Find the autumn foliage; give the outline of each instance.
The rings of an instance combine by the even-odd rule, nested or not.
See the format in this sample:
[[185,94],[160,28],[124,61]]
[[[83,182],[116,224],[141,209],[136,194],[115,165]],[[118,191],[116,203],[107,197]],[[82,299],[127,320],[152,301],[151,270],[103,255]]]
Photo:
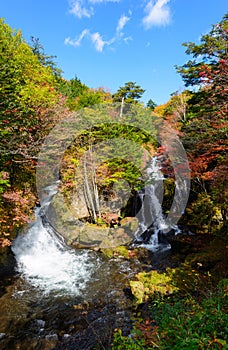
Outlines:
[[[18,229],[32,218],[32,209],[37,202],[35,186],[35,169],[40,148],[46,136],[59,120],[66,118],[71,112],[93,105],[130,99],[129,102],[137,105],[139,99],[144,91],[141,87],[132,82],[127,83],[112,96],[105,88],[91,89],[84,84],[76,77],[70,80],[62,79],[61,72],[53,61],[53,57],[45,54],[42,46],[37,39],[32,38],[32,45],[25,42],[20,31],[13,30],[1,19],[0,24],[0,137],[1,150],[0,169],[0,216],[1,236],[0,241],[2,245],[8,245]],[[213,206],[210,219],[205,219],[208,232],[221,231],[225,225],[227,217],[226,211],[227,195],[227,106],[228,102],[227,47],[228,31],[227,14],[221,21],[212,27],[211,31],[207,34],[202,36],[200,44],[190,43],[185,43],[186,53],[193,58],[177,69],[187,86],[197,87],[196,93],[189,90],[173,93],[169,101],[161,106],[153,106],[154,112],[170,124],[182,141],[188,156],[192,178],[192,189],[184,222],[186,224],[196,221],[204,201],[205,211]],[[160,145],[156,154],[165,176],[171,179],[175,178],[172,165],[168,155],[173,142],[168,146]],[[130,179],[134,179],[134,169],[128,168],[128,174],[124,167],[124,171]],[[120,164],[116,164],[115,173],[121,173]],[[169,137],[169,132],[163,129],[163,138]],[[107,183],[110,179],[106,176],[103,183]],[[182,167],[185,172],[185,164],[177,164]],[[213,222],[218,223],[212,229]]]

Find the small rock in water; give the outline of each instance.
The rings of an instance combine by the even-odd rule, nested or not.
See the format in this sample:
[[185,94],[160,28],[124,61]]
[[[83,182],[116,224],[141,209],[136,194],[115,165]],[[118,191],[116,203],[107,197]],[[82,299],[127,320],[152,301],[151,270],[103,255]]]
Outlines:
[[6,335],[6,333],[0,333],[0,340],[3,339]]
[[45,324],[45,321],[40,319],[37,319],[36,321],[38,326],[41,328],[44,328]]
[[70,336],[70,334],[64,334],[63,337],[65,339],[69,338]]
[[45,338],[45,339],[50,340],[58,340],[58,335],[56,334],[48,334],[50,335],[46,335]]

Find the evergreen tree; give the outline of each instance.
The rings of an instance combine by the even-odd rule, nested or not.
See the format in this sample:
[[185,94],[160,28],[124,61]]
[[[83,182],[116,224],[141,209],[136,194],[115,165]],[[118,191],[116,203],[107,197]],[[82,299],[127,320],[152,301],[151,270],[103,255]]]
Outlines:
[[145,91],[146,90],[142,89],[138,84],[137,86],[135,82],[126,82],[124,86],[119,88],[115,94],[113,94],[113,101],[116,102],[122,102],[123,98],[125,103],[137,103]]

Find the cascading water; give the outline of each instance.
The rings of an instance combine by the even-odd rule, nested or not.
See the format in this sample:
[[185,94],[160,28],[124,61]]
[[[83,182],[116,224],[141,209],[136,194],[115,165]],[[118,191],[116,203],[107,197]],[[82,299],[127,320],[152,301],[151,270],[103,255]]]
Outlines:
[[54,292],[57,296],[65,293],[75,295],[79,295],[86,285],[90,278],[95,266],[95,262],[91,256],[91,252],[85,251],[77,251],[66,246],[64,242],[53,230],[48,224],[43,225],[42,218],[53,196],[57,191],[54,185],[45,189],[48,194],[44,199],[40,208],[35,209],[36,219],[26,234],[20,235],[16,238],[12,248],[17,261],[17,270],[31,285],[40,289],[45,293]]
[[[139,221],[139,226],[135,234],[136,240],[137,243],[141,243],[141,245],[151,250],[155,250],[160,249],[163,245],[163,249],[171,247],[167,244],[161,244],[160,240],[160,236],[168,227],[165,221],[163,214],[162,206],[163,192],[163,183],[164,179],[163,175],[158,166],[156,157],[152,159],[152,160],[148,166],[146,172],[146,185],[144,189],[139,191],[137,196],[138,204],[136,204],[136,208],[140,207],[136,215]],[[174,226],[173,229],[174,232],[179,232],[178,227]]]

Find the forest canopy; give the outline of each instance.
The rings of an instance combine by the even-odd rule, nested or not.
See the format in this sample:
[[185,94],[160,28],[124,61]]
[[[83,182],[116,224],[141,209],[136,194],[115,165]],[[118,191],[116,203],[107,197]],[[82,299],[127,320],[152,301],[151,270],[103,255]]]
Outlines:
[[[185,217],[181,221],[196,231],[195,222],[200,222],[206,232],[222,232],[226,222],[227,200],[227,118],[227,35],[228,31],[227,14],[221,21],[213,26],[208,34],[202,35],[200,44],[190,43],[183,44],[191,59],[182,66],[176,67],[186,85],[186,90],[174,92],[166,104],[157,106],[151,97],[146,106],[140,101],[145,90],[135,82],[127,82],[113,94],[102,88],[91,89],[76,76],[69,80],[64,79],[62,70],[55,64],[55,56],[46,54],[44,49],[38,38],[31,37],[30,45],[24,40],[21,31],[14,30],[1,19],[0,24],[0,145],[0,188],[1,240],[2,244],[9,244],[17,229],[28,222],[37,199],[35,187],[35,175],[38,153],[45,138],[55,125],[75,111],[102,104],[108,104],[114,102],[137,105],[146,110],[148,123],[152,123],[152,115],[156,115],[171,125],[179,136],[188,154],[192,175],[192,187]],[[127,178],[138,183],[138,172],[130,166],[122,169],[118,162],[112,164],[113,172],[104,177],[104,185],[117,181],[116,175],[126,171]],[[164,155],[162,170],[166,176],[173,177],[166,151],[158,142],[156,146],[159,156]],[[146,146],[148,136],[135,132],[135,137],[141,139],[141,144]],[[103,125],[103,135],[110,135]],[[196,87],[196,92],[187,89],[189,86]],[[95,128],[89,135],[96,133]],[[113,129],[112,133],[118,131]]]

